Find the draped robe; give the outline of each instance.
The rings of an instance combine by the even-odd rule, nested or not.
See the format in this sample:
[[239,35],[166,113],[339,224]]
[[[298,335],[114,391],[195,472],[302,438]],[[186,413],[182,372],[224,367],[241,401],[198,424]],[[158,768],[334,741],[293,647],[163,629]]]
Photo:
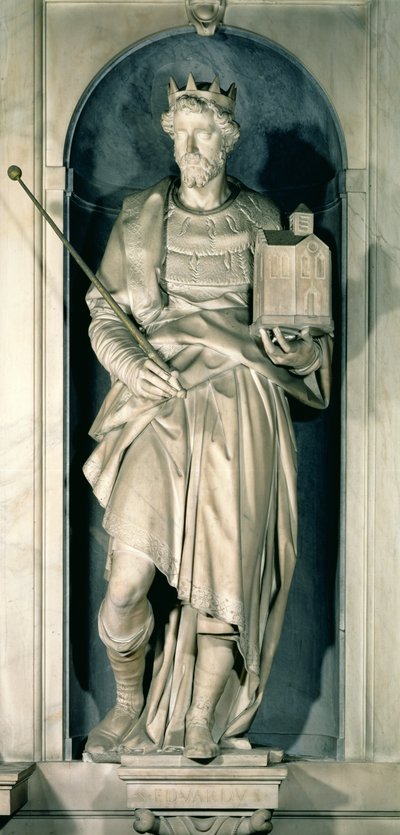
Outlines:
[[190,704],[196,649],[197,614],[209,615],[236,628],[241,663],[236,664],[217,707],[213,735],[228,745],[248,729],[262,698],[281,631],[287,598],[295,563],[297,526],[295,443],[286,394],[317,408],[325,408],[329,398],[331,338],[318,338],[318,358],[311,368],[296,372],[274,365],[249,332],[254,242],[259,228],[280,228],[277,208],[265,197],[231,180],[231,197],[222,207],[210,212],[193,212],[180,205],[174,185],[168,177],[156,186],[128,197],[114,226],[98,275],[126,312],[139,323],[158,352],[177,372],[188,395],[154,402],[132,394],[130,389],[143,354],[94,287],[87,293],[92,319],[90,333],[93,349],[112,377],[112,386],[90,431],[99,443],[83,469],[105,511],[103,524],[111,537],[107,572],[111,567],[114,537],[149,558],[177,591],[178,605],[172,610],[161,645],[156,651],[150,691],[136,730],[136,745],[183,746],[185,714]]

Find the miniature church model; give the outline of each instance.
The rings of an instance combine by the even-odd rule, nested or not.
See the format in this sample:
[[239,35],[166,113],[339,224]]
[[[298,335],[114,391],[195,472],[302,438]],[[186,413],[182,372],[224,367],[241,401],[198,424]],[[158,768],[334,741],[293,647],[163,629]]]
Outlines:
[[313,232],[313,214],[304,204],[300,204],[289,218],[290,230],[259,230],[255,246],[253,303],[254,319],[251,331],[255,336],[261,328],[271,329],[278,326],[288,335],[293,334],[308,326],[313,337],[333,330],[331,306],[331,262],[329,248]]

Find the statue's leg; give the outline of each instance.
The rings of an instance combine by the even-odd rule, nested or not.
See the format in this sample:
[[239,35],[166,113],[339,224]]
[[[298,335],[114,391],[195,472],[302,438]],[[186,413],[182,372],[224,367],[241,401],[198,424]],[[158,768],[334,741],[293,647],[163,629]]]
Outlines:
[[117,751],[119,743],[138,718],[143,706],[143,680],[146,647],[153,629],[154,622],[151,608],[146,596],[154,577],[155,569],[151,562],[132,551],[115,551],[107,593],[99,612],[99,635],[105,645],[116,683],[116,704],[90,733],[86,745],[86,752],[97,758],[106,757],[108,753]]
[[198,634],[197,654],[194,677],[192,699],[191,705],[186,717],[185,748],[184,752],[187,757],[196,760],[209,760],[219,755],[219,746],[212,737],[212,731],[215,709],[228,681],[234,663],[237,647],[234,628],[215,619],[199,616],[200,630]]

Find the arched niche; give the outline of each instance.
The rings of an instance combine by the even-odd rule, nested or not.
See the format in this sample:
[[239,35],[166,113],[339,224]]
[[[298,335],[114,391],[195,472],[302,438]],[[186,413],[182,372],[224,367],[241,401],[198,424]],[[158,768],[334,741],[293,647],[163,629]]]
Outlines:
[[[278,744],[294,755],[336,757],[339,734],[339,664],[337,610],[337,583],[340,477],[340,378],[341,286],[343,282],[341,174],[346,164],[343,138],[335,114],[317,82],[297,60],[271,42],[247,32],[225,28],[209,39],[200,38],[190,30],[169,31],[137,44],[120,54],[96,77],[79,102],[70,125],[65,146],[69,188],[66,200],[66,222],[71,241],[93,269],[98,266],[110,229],[124,197],[133,190],[146,187],[170,173],[176,173],[171,141],[160,129],[160,115],[167,107],[166,86],[171,74],[181,86],[191,70],[197,79],[209,81],[217,73],[225,89],[234,80],[238,86],[237,119],[241,125],[241,139],[229,161],[229,172],[250,187],[270,194],[285,215],[303,201],[315,212],[316,233],[332,248],[334,311],[337,335],[334,365],[334,386],[331,407],[322,414],[292,405],[299,453],[299,560],[289,600],[282,639],[264,699],[249,736],[255,744]],[[96,612],[104,592],[103,568],[107,544],[101,525],[102,514],[80,471],[92,446],[86,434],[110,382],[92,354],[87,337],[88,315],[84,304],[85,282],[73,263],[67,265],[66,298],[66,333],[68,386],[67,415],[67,566],[69,597],[70,655],[68,661],[67,730],[75,756],[79,756],[84,736],[113,703],[113,683],[103,647],[97,637]]]

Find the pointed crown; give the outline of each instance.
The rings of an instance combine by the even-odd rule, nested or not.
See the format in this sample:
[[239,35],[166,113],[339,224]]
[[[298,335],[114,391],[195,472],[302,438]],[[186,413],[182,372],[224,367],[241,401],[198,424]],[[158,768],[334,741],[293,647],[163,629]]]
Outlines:
[[168,94],[169,106],[171,107],[175,104],[177,100],[183,96],[190,96],[211,101],[218,105],[223,109],[233,113],[236,99],[236,86],[233,82],[227,91],[221,90],[220,83],[217,75],[211,83],[201,82],[196,82],[191,72],[189,74],[186,87],[179,89],[174,79],[171,76],[168,87]]

